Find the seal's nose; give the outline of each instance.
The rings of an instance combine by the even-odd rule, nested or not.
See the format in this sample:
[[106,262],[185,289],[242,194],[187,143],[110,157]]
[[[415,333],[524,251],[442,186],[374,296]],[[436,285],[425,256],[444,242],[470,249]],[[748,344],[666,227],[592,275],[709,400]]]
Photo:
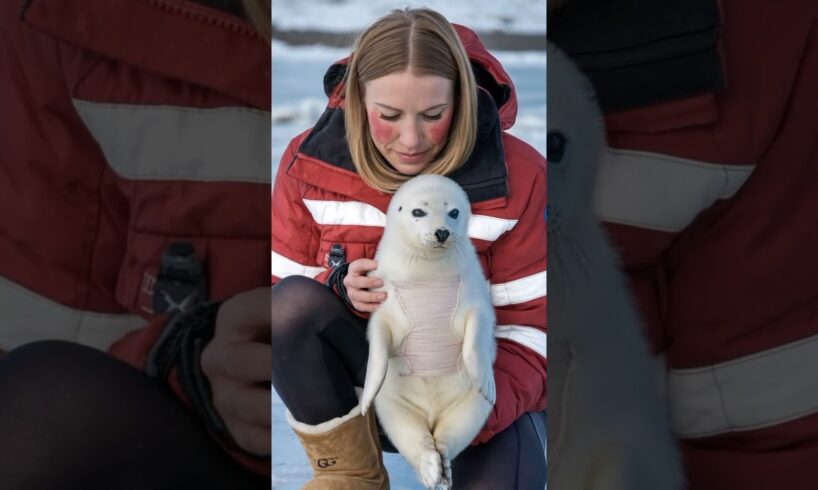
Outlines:
[[435,232],[435,236],[438,242],[440,243],[444,243],[447,239],[449,237],[450,233],[448,230],[444,229],[437,229]]

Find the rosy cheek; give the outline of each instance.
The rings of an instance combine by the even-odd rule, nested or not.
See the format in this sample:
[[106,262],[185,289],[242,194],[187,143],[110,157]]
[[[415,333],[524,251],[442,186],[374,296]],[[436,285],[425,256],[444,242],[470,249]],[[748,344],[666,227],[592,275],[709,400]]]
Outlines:
[[392,141],[394,132],[392,125],[381,119],[377,113],[369,112],[368,117],[369,125],[371,130],[373,139],[379,143],[386,143]]
[[428,135],[430,142],[434,145],[438,145],[444,142],[448,138],[451,121],[451,112],[448,112],[442,116],[440,120],[435,121],[427,126]]

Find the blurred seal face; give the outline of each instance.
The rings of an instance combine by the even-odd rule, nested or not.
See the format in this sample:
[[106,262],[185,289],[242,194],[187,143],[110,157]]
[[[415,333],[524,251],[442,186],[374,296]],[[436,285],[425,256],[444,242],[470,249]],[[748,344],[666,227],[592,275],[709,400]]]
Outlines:
[[453,93],[454,89],[452,81],[436,75],[417,76],[409,70],[397,72],[366,82],[364,100],[371,137],[377,149],[394,169],[405,175],[417,175],[435,158],[446,145],[454,109]]
[[596,219],[593,210],[595,186],[599,164],[602,158],[605,145],[604,129],[600,112],[595,103],[595,96],[590,82],[564,53],[549,44],[547,54],[549,64],[547,86],[548,107],[547,112],[548,124],[547,147],[548,199],[547,212],[549,233],[564,232],[579,223],[596,226]]

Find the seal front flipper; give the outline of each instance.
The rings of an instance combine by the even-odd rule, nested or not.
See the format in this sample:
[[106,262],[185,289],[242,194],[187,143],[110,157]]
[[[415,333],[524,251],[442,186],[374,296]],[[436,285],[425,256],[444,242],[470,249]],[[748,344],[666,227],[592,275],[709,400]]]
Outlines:
[[384,315],[376,311],[371,318],[368,325],[369,353],[364,388],[360,402],[361,414],[365,415],[381,388],[387,374],[389,355],[392,337],[391,332]]
[[464,369],[472,380],[476,388],[487,402],[493,405],[496,401],[495,382],[493,368],[493,362],[494,356],[492,339],[494,322],[482,315],[480,308],[472,308],[466,315],[465,322],[462,358]]

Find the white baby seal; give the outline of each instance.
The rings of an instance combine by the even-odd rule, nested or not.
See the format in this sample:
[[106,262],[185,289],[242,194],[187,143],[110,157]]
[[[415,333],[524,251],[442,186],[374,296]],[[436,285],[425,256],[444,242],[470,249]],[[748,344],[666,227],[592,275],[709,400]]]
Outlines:
[[451,488],[451,460],[470,444],[484,424],[495,401],[495,384],[492,365],[496,354],[494,334],[495,319],[489,287],[468,234],[470,207],[466,193],[451,179],[434,175],[422,175],[408,181],[393,196],[387,212],[387,223],[375,257],[379,267],[371,274],[383,278],[387,298],[373,314],[368,325],[369,357],[361,410],[365,414],[374,398],[376,412],[389,439],[412,466],[425,488]]
[[642,336],[643,326],[615,252],[597,218],[596,198],[607,182],[598,174],[605,150],[604,128],[590,82],[564,53],[548,45],[548,261],[549,265],[548,414],[548,483],[553,489],[613,490],[676,490],[684,487],[680,461],[660,392],[656,367]]

